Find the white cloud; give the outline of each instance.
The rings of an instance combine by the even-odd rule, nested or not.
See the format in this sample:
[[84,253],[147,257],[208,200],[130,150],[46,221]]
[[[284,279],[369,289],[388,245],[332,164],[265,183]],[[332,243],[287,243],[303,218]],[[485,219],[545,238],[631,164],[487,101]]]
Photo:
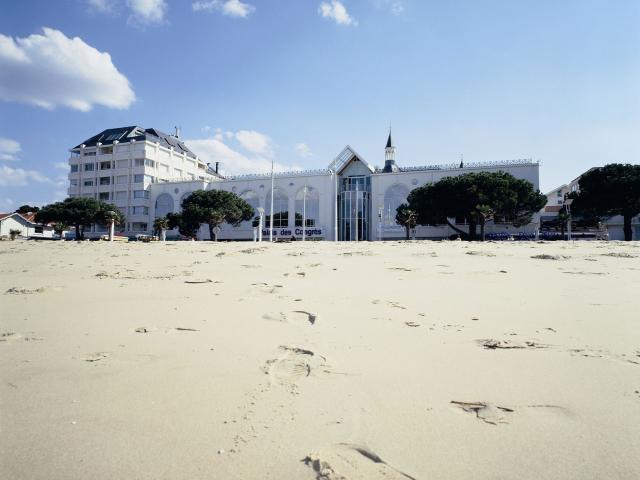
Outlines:
[[401,1],[395,1],[391,2],[390,7],[389,7],[392,14],[397,16],[402,14],[404,11],[404,6]]
[[323,1],[318,8],[318,13],[324,18],[328,18],[334,20],[339,25],[351,26],[349,25],[357,26],[358,22],[348,13],[346,8],[339,0],[330,0],[330,2]]
[[18,160],[18,154],[21,150],[20,143],[14,140],[6,138],[0,137],[0,161],[14,161]]
[[16,187],[28,185],[32,183],[54,183],[49,178],[37,171],[33,170],[27,170],[19,168],[15,168],[15,169],[5,165],[0,165],[0,186]]
[[109,14],[113,12],[114,6],[111,0],[87,0],[89,7],[94,11],[101,13],[105,13]]
[[[235,150],[220,140],[215,138],[187,140],[185,142],[189,148],[193,150],[197,155],[205,161],[214,165],[216,161],[221,163],[221,172],[227,175],[235,175],[257,173],[269,173],[271,170],[271,159],[261,156],[249,157]],[[300,168],[293,165],[290,166],[275,162],[273,168],[277,171],[282,171],[299,170]]]
[[208,125],[206,125],[201,128],[201,129],[203,132],[207,132],[211,130],[212,127]]
[[48,109],[53,109],[58,106],[64,106],[83,111],[90,111],[94,104],[121,109],[128,108],[136,98],[127,78],[115,68],[108,53],[99,51],[87,44],[80,37],[68,38],[60,31],[44,27],[43,34],[33,34],[28,37],[15,39],[0,34],[0,100],[27,103]]
[[[54,168],[61,170],[68,171],[69,169],[69,164],[65,162],[54,162],[53,164]],[[66,181],[66,176],[65,179]]]
[[273,152],[272,144],[271,140],[268,136],[256,131],[240,130],[235,135],[236,140],[241,144],[243,148],[253,153],[271,156]]
[[255,6],[238,0],[200,0],[192,3],[192,9],[197,12],[202,11],[211,12],[218,11],[225,15],[234,17],[245,18],[256,10]]
[[127,0],[127,4],[131,11],[129,21],[136,24],[147,25],[160,24],[164,22],[164,18],[168,7],[165,0]]
[[303,143],[298,143],[296,144],[295,144],[294,148],[298,154],[299,155],[304,158],[310,157],[312,154],[310,147],[307,144]]

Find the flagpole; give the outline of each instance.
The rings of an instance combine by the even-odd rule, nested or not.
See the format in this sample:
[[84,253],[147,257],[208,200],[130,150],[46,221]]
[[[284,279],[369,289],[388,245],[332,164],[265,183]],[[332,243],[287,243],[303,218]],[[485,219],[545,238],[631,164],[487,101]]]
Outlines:
[[307,188],[306,181],[304,187],[303,208],[303,218],[302,227],[303,231],[302,236],[302,241],[305,241],[306,236],[305,231],[306,233],[306,204]]
[[273,243],[273,228],[274,214],[273,210],[274,206],[274,160],[272,157],[271,168],[271,187],[270,210],[270,226],[269,241]]

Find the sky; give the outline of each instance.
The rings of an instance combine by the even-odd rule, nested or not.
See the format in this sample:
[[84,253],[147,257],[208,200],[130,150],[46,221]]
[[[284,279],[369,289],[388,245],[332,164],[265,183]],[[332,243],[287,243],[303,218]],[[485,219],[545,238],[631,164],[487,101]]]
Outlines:
[[391,125],[399,166],[442,164],[487,161],[528,158],[541,161],[540,188],[544,192],[570,181],[588,168],[614,162],[640,163],[640,1],[634,0],[45,0],[0,0],[0,212],[12,211],[22,204],[40,205],[66,198],[69,149],[107,128],[136,125],[172,133],[179,125],[182,139],[206,162],[220,161],[225,174],[268,172],[273,159],[278,170],[325,168],[347,144],[373,165],[382,166],[387,135]]

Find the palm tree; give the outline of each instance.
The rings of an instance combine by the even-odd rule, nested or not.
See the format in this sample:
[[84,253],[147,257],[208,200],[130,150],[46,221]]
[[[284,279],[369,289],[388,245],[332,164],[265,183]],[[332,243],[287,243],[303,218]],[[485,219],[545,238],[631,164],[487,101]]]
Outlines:
[[558,216],[558,221],[560,222],[561,238],[562,239],[564,239],[565,232],[565,228],[567,223],[570,219],[571,218],[568,212],[563,208],[563,209],[559,211]]
[[166,231],[169,227],[169,220],[165,217],[156,217],[153,224],[154,229],[154,233],[157,233],[162,241],[166,241]]

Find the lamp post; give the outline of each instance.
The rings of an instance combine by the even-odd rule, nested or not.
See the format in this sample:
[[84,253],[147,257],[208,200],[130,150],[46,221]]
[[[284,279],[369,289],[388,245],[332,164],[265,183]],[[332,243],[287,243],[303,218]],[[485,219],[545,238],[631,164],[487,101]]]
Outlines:
[[382,221],[383,211],[383,207],[384,206],[380,205],[378,211],[378,240],[381,241],[382,239]]
[[573,199],[567,199],[563,202],[566,207],[567,212],[568,216],[567,225],[567,240],[570,241],[572,240],[571,233],[571,211],[570,207],[573,202]]
[[332,171],[334,178],[334,187],[335,195],[334,204],[335,208],[334,223],[334,241],[338,242],[338,220],[339,202],[338,183],[338,179],[337,168]]

